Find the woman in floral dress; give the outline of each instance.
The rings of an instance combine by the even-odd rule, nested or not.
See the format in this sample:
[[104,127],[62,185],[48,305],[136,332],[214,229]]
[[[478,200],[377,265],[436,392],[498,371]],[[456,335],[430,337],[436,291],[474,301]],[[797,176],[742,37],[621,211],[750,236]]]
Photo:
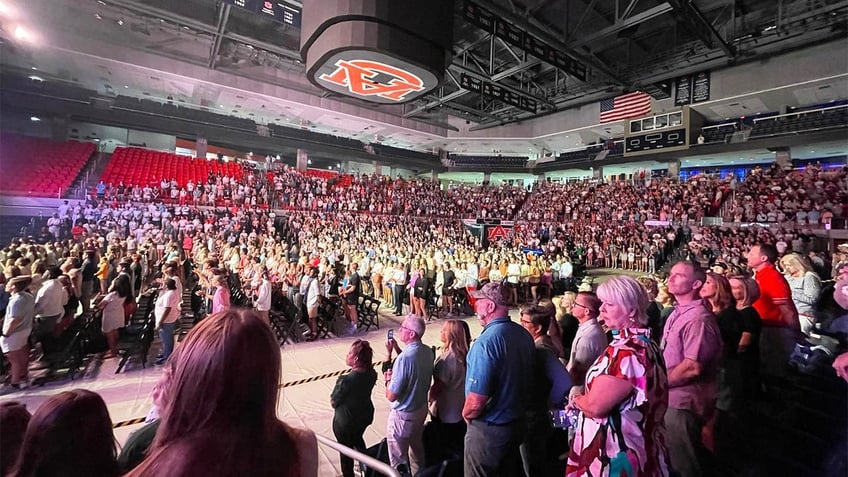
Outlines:
[[598,321],[613,334],[612,342],[587,372],[585,394],[576,396],[569,405],[580,411],[577,418],[575,436],[569,456],[566,473],[567,477],[665,477],[669,475],[664,435],[665,431],[663,421],[668,401],[667,376],[661,353],[650,335],[646,312],[648,301],[645,291],[633,278],[619,275],[598,286],[598,296],[602,302]]

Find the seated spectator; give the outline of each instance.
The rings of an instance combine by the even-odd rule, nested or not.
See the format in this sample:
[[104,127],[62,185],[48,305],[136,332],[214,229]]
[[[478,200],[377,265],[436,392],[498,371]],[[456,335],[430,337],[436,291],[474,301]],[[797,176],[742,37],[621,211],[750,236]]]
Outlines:
[[5,476],[9,475],[18,458],[20,450],[31,416],[25,405],[16,401],[5,401],[0,404],[0,437],[0,470],[0,475]]
[[79,389],[54,395],[40,406],[30,419],[15,469],[8,475],[16,477],[113,477],[119,474],[116,458],[116,449],[110,417],[103,399],[97,394],[87,390]]
[[159,378],[152,391],[153,406],[146,417],[144,426],[130,434],[118,457],[118,463],[122,474],[126,473],[134,468],[144,460],[158,430],[161,421],[159,413],[165,404],[162,397],[166,394],[165,387],[170,383],[173,366],[164,366]]
[[225,476],[236,475],[265,476],[317,476],[317,443],[313,432],[293,428],[280,421],[276,416],[281,366],[279,347],[270,329],[252,310],[231,310],[207,317],[191,330],[174,356],[173,373],[166,386],[160,426],[146,459],[127,475],[132,476]]
[[668,476],[667,452],[665,447],[663,418],[668,404],[668,382],[659,347],[650,339],[647,324],[647,297],[642,287],[630,277],[616,276],[598,286],[598,296],[602,302],[599,320],[607,328],[613,331],[614,340],[589,370],[586,377],[586,393],[574,397],[571,406],[580,411],[571,450],[568,459],[567,476],[632,474],[642,476]]
[[[352,344],[346,358],[346,364],[351,367],[351,372],[339,377],[331,395],[331,405],[334,409],[333,432],[339,443],[363,452],[366,448],[363,436],[366,428],[373,422],[374,414],[374,408],[371,398],[371,394],[377,378],[376,372],[373,368],[373,352],[368,341],[356,340]],[[343,477],[354,477],[354,463],[352,459],[342,454],[339,458]]]

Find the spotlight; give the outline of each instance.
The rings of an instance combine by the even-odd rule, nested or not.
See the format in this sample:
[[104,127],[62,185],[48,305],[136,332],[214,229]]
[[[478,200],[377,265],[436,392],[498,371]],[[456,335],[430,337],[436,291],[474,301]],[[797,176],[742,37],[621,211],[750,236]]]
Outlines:
[[31,116],[30,119],[33,122],[38,122],[42,120],[40,118],[35,116]]
[[124,25],[124,21],[123,18],[121,18],[117,20],[117,23],[119,26],[123,26]]

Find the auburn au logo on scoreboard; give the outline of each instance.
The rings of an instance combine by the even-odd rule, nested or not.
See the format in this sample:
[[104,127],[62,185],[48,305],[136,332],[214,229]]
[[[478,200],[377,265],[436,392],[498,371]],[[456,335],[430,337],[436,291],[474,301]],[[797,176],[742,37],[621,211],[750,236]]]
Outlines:
[[402,59],[371,50],[351,49],[352,50],[337,51],[310,72],[313,82],[326,89],[345,95],[372,102],[393,104],[407,102],[427,93],[438,85],[438,78],[431,72]]
[[[330,74],[322,74],[319,79],[338,86],[346,87],[351,94],[365,97],[374,96],[399,102],[404,100],[407,95],[425,89],[421,78],[410,72],[380,62],[367,60],[338,60],[335,64],[336,70]],[[381,75],[388,80],[383,83],[375,81]]]

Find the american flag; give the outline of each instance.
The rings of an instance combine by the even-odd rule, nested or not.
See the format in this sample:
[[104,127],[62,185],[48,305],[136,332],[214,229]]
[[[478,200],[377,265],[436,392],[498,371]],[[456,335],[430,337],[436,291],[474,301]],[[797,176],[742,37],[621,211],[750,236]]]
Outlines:
[[649,114],[651,111],[651,97],[647,94],[639,91],[604,100],[600,102],[600,123],[612,122],[623,119],[636,118]]

